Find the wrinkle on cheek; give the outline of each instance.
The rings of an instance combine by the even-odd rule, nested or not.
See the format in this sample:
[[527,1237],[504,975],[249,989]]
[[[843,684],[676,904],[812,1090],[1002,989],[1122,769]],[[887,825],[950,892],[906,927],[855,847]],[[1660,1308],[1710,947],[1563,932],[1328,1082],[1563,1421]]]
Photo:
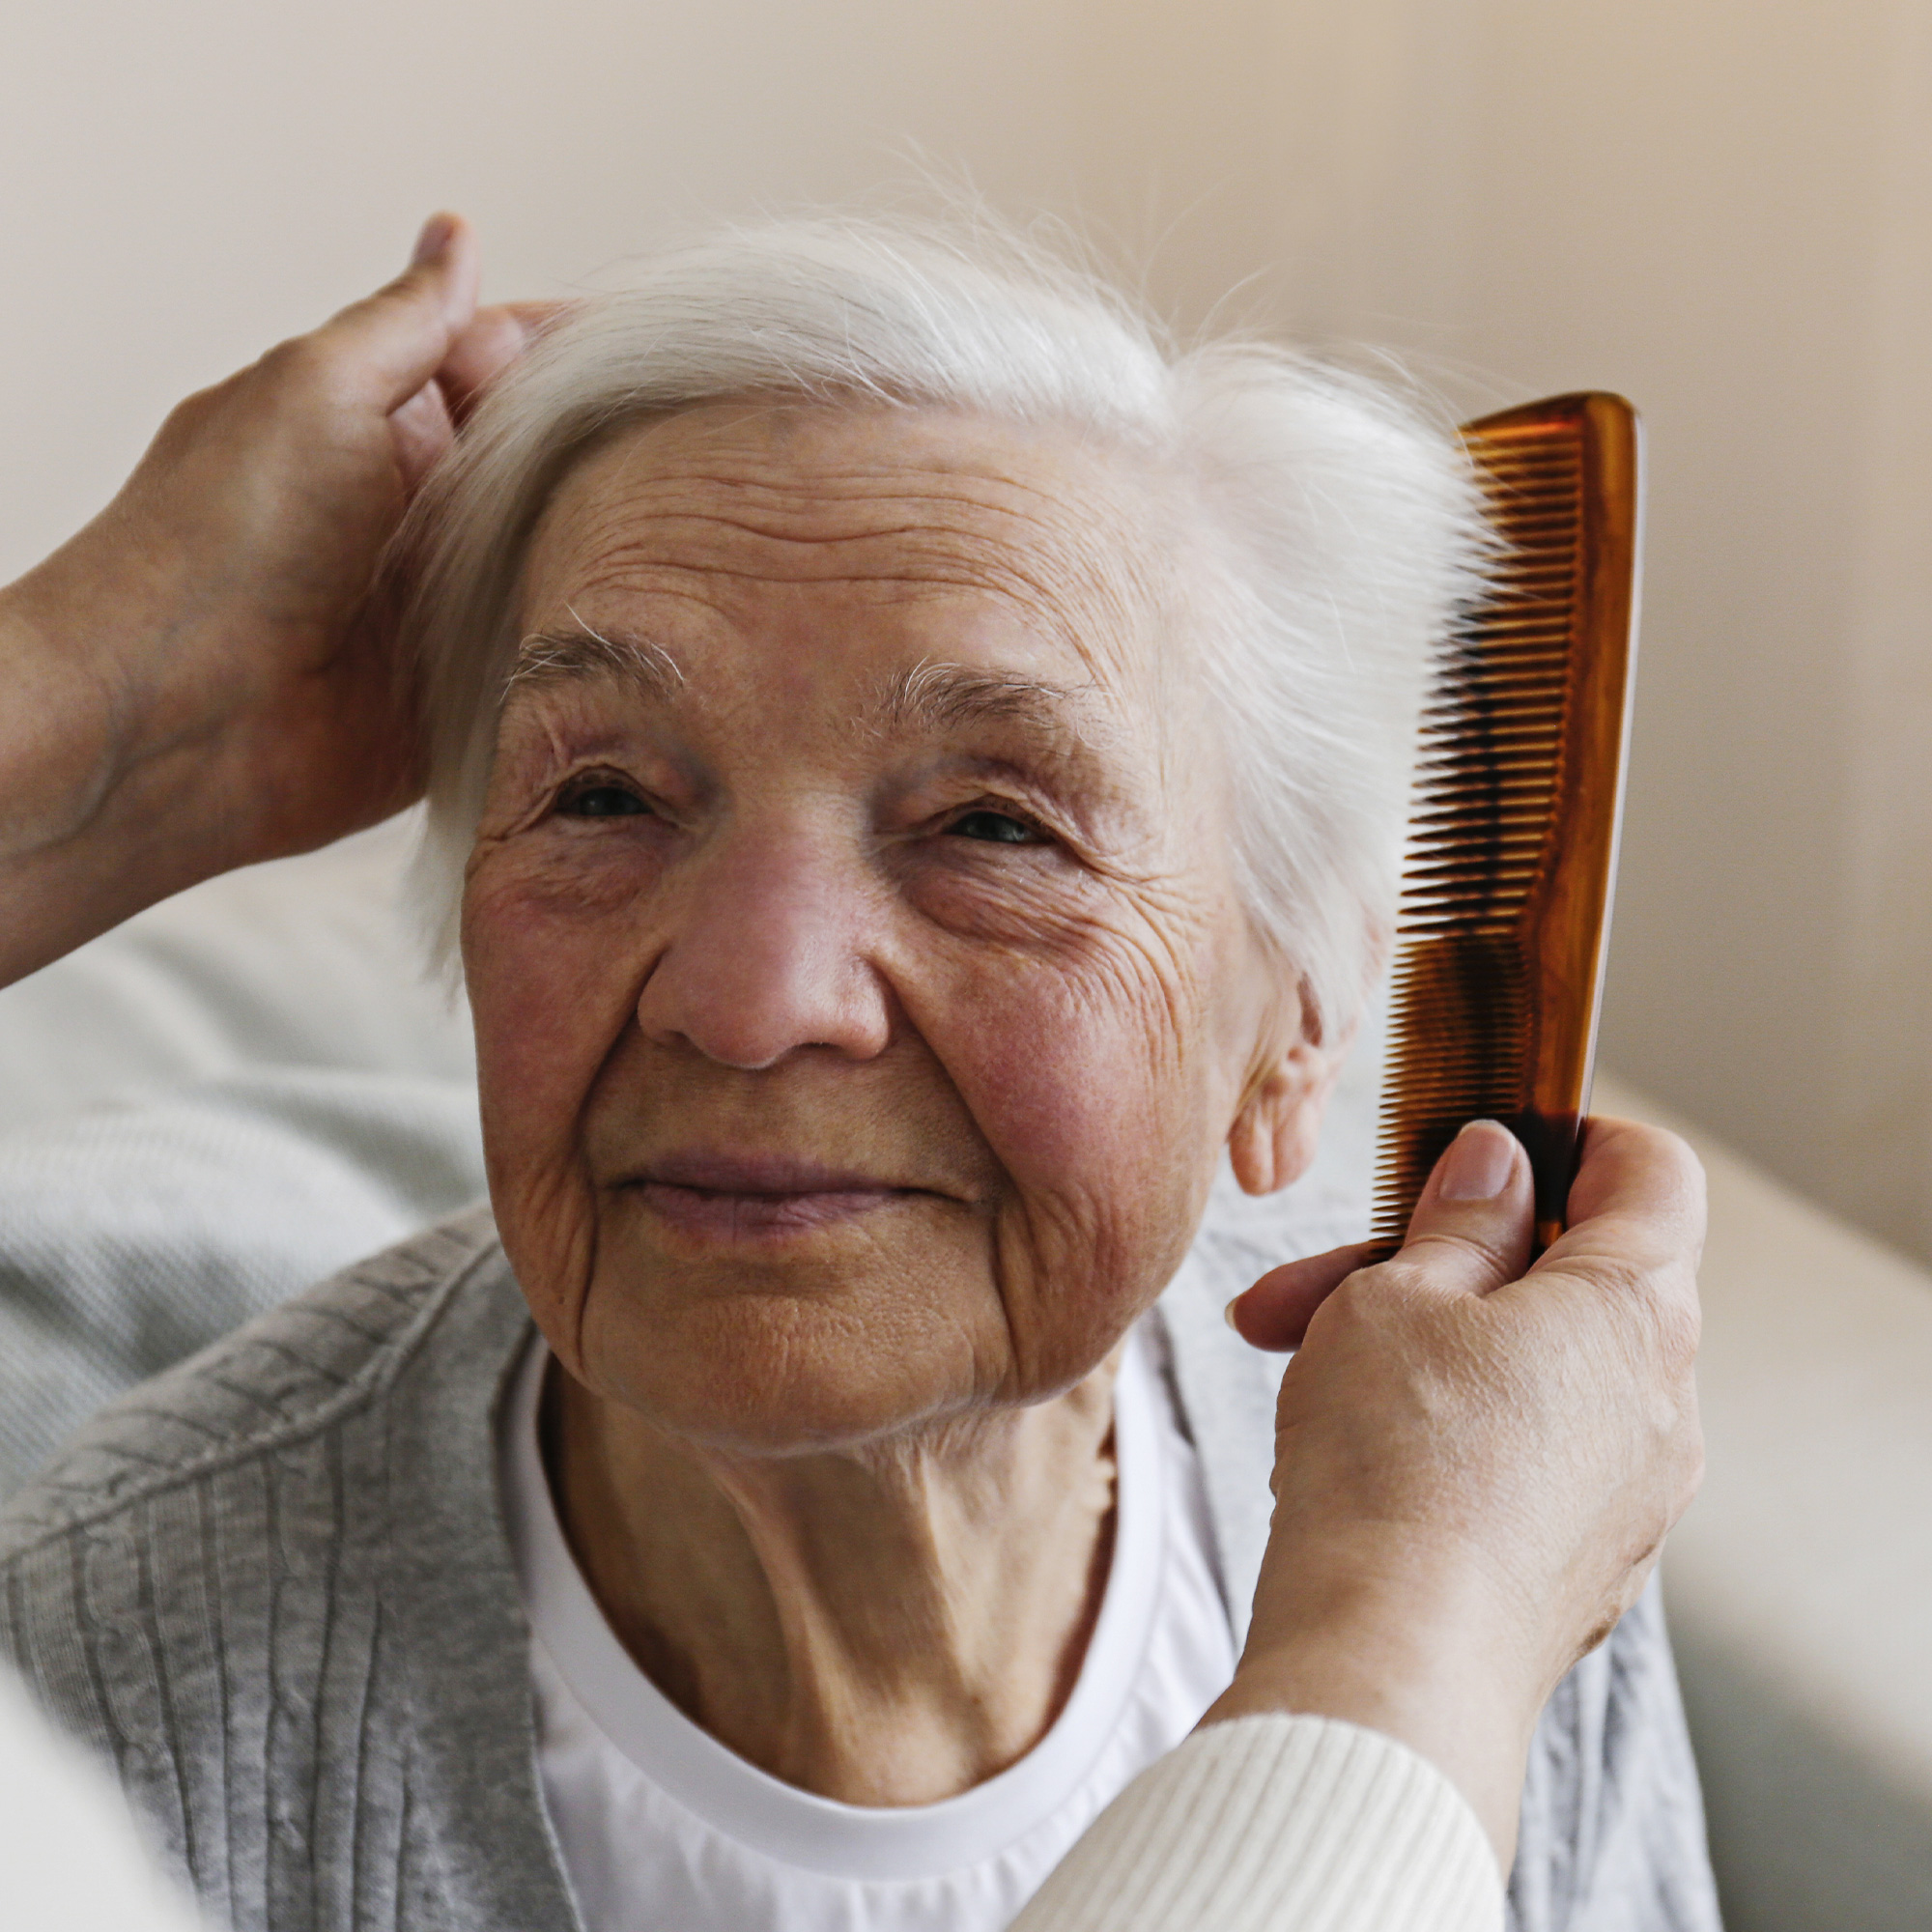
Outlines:
[[995,1136],[995,1150],[1016,1180],[1017,1208],[1001,1231],[996,1266],[1015,1357],[1032,1388],[1086,1372],[1177,1267],[1193,1234],[1224,1131],[1221,1090],[1243,1071],[1225,1067],[1216,1003],[1222,992],[1212,901],[1177,882],[1151,902],[1082,923],[1013,980],[1001,1009],[1010,1023],[1004,1053],[982,1062],[968,1099]]
[[465,927],[493,933],[492,945],[514,937],[521,952],[523,933],[549,924],[562,937],[573,923],[596,919],[609,931],[611,918],[635,906],[659,888],[672,857],[673,833],[654,820],[642,816],[576,825],[553,816],[525,829],[480,837],[466,878]]
[[1006,983],[996,1004],[986,1000],[988,962],[978,945],[963,951],[936,1004],[915,1003],[913,1022],[936,1027],[935,1038],[957,1037],[952,1013],[980,1009],[980,1028],[999,1037],[965,1055],[955,1069],[977,1089],[967,1100],[1022,1167],[1044,1174],[1078,1166],[1130,1134],[1154,1134],[1171,1147],[1178,1132],[1198,1132],[1216,1054],[1206,1042],[1215,1033],[1212,942],[1199,915],[1148,917],[1118,902],[1071,917],[1063,904],[1045,938],[1036,921],[1029,945],[1013,944],[996,972]]
[[634,1016],[636,983],[642,978],[641,956],[611,940],[601,903],[614,888],[569,872],[561,878],[477,879],[465,912],[465,959],[477,1033],[480,1076],[487,1090],[499,1087],[519,1099],[542,1094],[550,1103],[560,1083],[576,1083],[586,1093],[595,1073]]
[[1073,1384],[1104,1358],[1159,1287],[1160,1257],[1151,1252],[1134,1216],[1122,1217],[1117,1200],[1084,1187],[1047,1195],[1026,1195],[1019,1214],[998,1232],[993,1254],[994,1280],[1006,1320],[1008,1349],[1017,1384],[1037,1397]]
[[1210,943],[1201,912],[1177,891],[1166,895],[1167,903],[1137,903],[1125,917],[1088,921],[1067,954],[1064,978],[1097,1036],[1113,1033],[1137,1052],[1136,1065],[1148,1092],[1157,1092],[1196,1057],[1195,1041],[1208,1029],[1213,998]]
[[475,1022],[486,1158],[500,1234],[514,1267],[546,1334],[573,1373],[582,1374],[585,1323],[600,1246],[597,1200],[585,1165],[582,1118],[602,1067],[630,1019],[634,1005],[622,957],[611,953],[603,923],[569,916],[584,908],[583,879],[553,880],[498,850],[474,867],[464,908],[464,953]]
[[1148,1133],[1164,1129],[1174,1109],[1185,1050],[1147,977],[1089,961],[1077,975],[1047,969],[1034,978],[1034,1000],[1008,1009],[1021,1016],[978,1083],[984,1095],[983,1119],[996,1123],[1008,1161],[1042,1173],[1077,1173]]
[[1206,1016],[1208,990],[1199,953],[1198,933],[1173,920],[1144,920],[1115,940],[1102,955],[1123,1001],[1133,1004],[1148,1022],[1158,1015],[1161,1025],[1142,1024],[1135,1032],[1151,1050],[1148,1071],[1178,1066],[1190,1057],[1190,1044]]
[[540,1327],[571,1374],[583,1378],[585,1333],[600,1253],[599,1223],[586,1179],[569,1166],[520,1163],[512,1173],[492,1177],[492,1192],[504,1247]]

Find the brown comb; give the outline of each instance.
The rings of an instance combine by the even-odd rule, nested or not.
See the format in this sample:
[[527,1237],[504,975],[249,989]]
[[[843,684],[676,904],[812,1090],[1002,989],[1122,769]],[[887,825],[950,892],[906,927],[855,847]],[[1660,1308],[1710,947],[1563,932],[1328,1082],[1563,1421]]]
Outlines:
[[1392,982],[1392,1034],[1379,1130],[1373,1239],[1385,1254],[1398,1246],[1435,1160],[1467,1121],[1496,1118],[1523,1141],[1535,1175],[1538,1251],[1560,1235],[1589,1097],[1623,797],[1634,646],[1641,452],[1635,412],[1618,396],[1585,392],[1538,402],[1467,424],[1463,431],[1502,552],[1488,593],[1447,640],[1424,721]]

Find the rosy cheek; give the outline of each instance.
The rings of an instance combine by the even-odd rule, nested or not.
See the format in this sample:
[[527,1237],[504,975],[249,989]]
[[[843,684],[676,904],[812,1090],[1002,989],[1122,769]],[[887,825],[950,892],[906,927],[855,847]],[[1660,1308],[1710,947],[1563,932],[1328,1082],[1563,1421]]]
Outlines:
[[1162,1196],[1189,1164],[1181,1141],[1191,1150],[1199,1108],[1171,1037],[1172,1019],[1163,1002],[1151,997],[1121,999],[1118,985],[1091,990],[1074,975],[1029,973],[1007,999],[985,1002],[943,1051],[1002,1163],[1025,1193],[1109,1206],[1120,1235],[1147,1215],[1164,1211]]
[[947,961],[914,1016],[951,1070],[1008,1170],[1020,1184],[1045,1193],[1113,1182],[1172,1140],[1178,1011],[1190,1005],[1183,989],[1164,983],[1155,947],[1130,939],[1146,919],[1120,906],[1109,888],[1064,857],[1033,852],[997,863],[969,846],[909,869],[905,894],[922,917],[957,944],[940,948]]
[[1056,1385],[1096,1360],[1159,1293],[1184,1256],[1213,1161],[1174,1081],[1160,1077],[1133,1011],[1114,1011],[1078,996],[1012,1002],[997,1031],[941,1053],[1012,1187],[1013,1213],[1000,1230],[1009,1319],[1029,1376],[1040,1386]]

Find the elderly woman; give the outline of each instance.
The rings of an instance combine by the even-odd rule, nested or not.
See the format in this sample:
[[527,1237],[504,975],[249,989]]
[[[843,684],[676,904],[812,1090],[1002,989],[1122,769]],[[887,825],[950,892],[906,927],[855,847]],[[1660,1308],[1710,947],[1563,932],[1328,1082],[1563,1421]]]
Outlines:
[[[1275,1380],[1219,1318],[1251,1276],[1201,1225],[1218,1163],[1257,1194],[1298,1176],[1382,948],[1415,695],[1428,643],[1472,582],[1476,515],[1452,445],[1392,396],[1251,345],[1167,355],[1122,302],[1011,245],[822,222],[730,237],[663,260],[553,327],[482,401],[405,533],[432,806],[420,889],[474,1009],[491,1203],[269,1316],[108,1413],[8,1515],[0,1621],[46,1702],[101,1747],[204,1900],[237,1925],[970,1928],[1008,1925],[1111,1800],[1203,1720],[1269,1707],[1235,1672],[1264,1555]],[[1653,1597],[1563,1682],[1530,1748],[1520,1710],[1479,1692],[1435,1741],[1506,1852],[1528,1765],[1512,1906],[1522,1927],[1714,1927],[1691,1771]],[[368,612],[287,653],[283,695],[215,748],[247,780],[194,838],[132,805],[141,843],[80,894],[91,820],[16,867],[14,888],[43,953],[131,902],[270,845],[287,850],[409,790],[414,739]],[[441,302],[455,346],[390,423],[406,478],[505,351],[477,336],[447,229],[397,301]],[[312,564],[328,587],[393,512],[395,488],[343,492],[327,467],[376,473],[348,437],[289,486],[343,504]],[[170,490],[179,529],[240,406],[214,392],[171,425],[129,500]],[[206,739],[132,688],[152,800],[205,782]],[[1489,1128],[1438,1183],[1440,1212],[1521,1192],[1515,1150]],[[17,609],[43,626],[54,594],[111,627],[113,599],[58,557]],[[309,338],[255,380],[342,381],[341,352]],[[1388,1679],[1335,1714],[1403,1729]],[[1262,1594],[1281,1619],[1304,1584],[1277,1552]],[[1524,1622],[1492,1581],[1451,1614]]]

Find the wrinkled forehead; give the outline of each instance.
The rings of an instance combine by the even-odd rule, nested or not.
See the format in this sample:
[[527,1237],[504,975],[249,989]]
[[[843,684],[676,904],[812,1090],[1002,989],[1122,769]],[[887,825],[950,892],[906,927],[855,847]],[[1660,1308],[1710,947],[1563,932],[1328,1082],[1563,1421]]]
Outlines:
[[908,615],[979,610],[1009,639],[1030,639],[1059,664],[1042,668],[1147,697],[1172,677],[1176,576],[1159,479],[1132,458],[1088,446],[1068,430],[1036,430],[952,412],[886,407],[835,408],[752,401],[714,405],[629,429],[607,440],[562,481],[540,522],[524,574],[520,618],[526,634],[556,629],[629,601],[688,600],[732,619],[781,600],[823,600]]

